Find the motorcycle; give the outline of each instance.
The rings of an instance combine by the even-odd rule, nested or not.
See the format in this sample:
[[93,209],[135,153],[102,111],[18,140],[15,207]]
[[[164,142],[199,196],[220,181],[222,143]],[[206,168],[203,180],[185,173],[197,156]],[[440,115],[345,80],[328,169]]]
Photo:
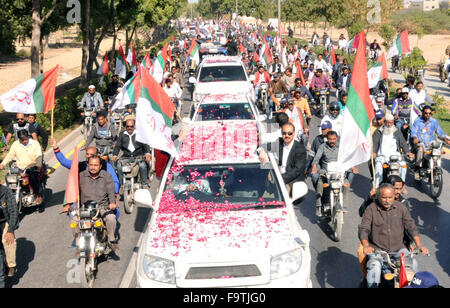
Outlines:
[[121,133],[123,127],[122,123],[123,121],[123,117],[124,109],[116,109],[112,111],[111,117],[111,121],[113,124],[115,128],[118,135]]
[[396,175],[400,177],[401,177],[401,168],[406,169],[407,165],[403,163],[402,165],[402,159],[401,155],[392,155],[388,157],[382,155],[378,155],[376,159],[377,161],[382,163],[383,169],[383,175],[382,182],[386,182],[387,178],[392,175]]
[[402,133],[404,137],[406,142],[409,144],[410,144],[410,136],[411,132],[410,123],[410,118],[406,118],[402,117],[400,119],[403,123],[401,130]]
[[326,177],[327,181],[323,184],[324,190],[322,204],[322,215],[330,218],[330,225],[333,231],[334,241],[339,242],[342,238],[342,231],[344,220],[344,196],[343,191],[344,185],[349,185],[345,183],[345,172],[341,172],[339,171],[337,162],[332,162],[327,165]]
[[[279,93],[280,94],[275,94],[275,98],[281,103],[283,99],[288,97],[288,95],[287,94]],[[280,109],[283,109],[287,107],[287,106],[283,108],[282,108],[280,103],[280,107],[279,109],[275,104],[276,110]],[[269,110],[267,114],[268,114],[272,111]]]
[[318,116],[323,117],[326,113],[328,106],[329,103],[330,89],[326,88],[321,88],[323,89],[317,89],[315,90],[316,96],[315,105],[315,109],[318,109]]
[[[22,171],[16,165],[15,161],[10,163],[9,171],[6,176],[6,183],[7,187],[11,189],[15,197],[16,202],[18,206],[19,213],[22,213],[23,209],[32,207],[38,205],[35,202],[35,197],[33,189],[30,182],[29,174],[26,173],[26,170]],[[40,182],[39,192],[43,199],[42,204],[45,202],[44,197],[45,197],[46,185],[48,177],[47,171],[47,167],[44,163],[40,169],[35,172],[39,171],[39,184]]]
[[84,139],[87,140],[87,138],[89,135],[93,125],[95,116],[96,116],[96,112],[93,109],[89,108],[85,108],[81,115],[84,116],[83,131]]
[[392,64],[391,68],[394,73],[395,73],[395,72],[400,70],[400,58],[397,54],[397,56],[393,56],[392,59]]
[[441,156],[446,153],[442,149],[443,143],[437,141],[433,141],[430,146],[426,149],[423,161],[422,162],[422,166],[419,171],[420,177],[420,182],[424,183],[427,182],[430,186],[430,193],[432,198],[437,199],[441,195],[443,187],[443,171],[441,167]]
[[98,154],[103,160],[108,161],[112,155],[113,150],[112,147],[108,146],[100,146],[98,145],[96,146],[98,150]]
[[268,91],[268,84],[264,82],[262,83],[261,83],[258,95],[258,106],[261,111],[267,114],[269,113]]
[[137,157],[131,157],[122,159],[123,185],[122,183],[123,189],[123,199],[125,211],[127,214],[131,214],[133,211],[135,206],[134,201],[134,192],[141,188],[140,182],[139,171],[139,167],[137,163]]
[[384,92],[382,91],[381,91],[377,93],[374,98],[377,105],[378,105],[379,109],[383,109],[383,108],[385,101],[386,97]]
[[95,273],[97,269],[97,264],[98,260],[101,256],[109,254],[110,250],[107,239],[107,230],[101,217],[100,217],[100,208],[97,203],[93,201],[89,201],[82,205],[80,209],[78,224],[74,223],[71,224],[72,229],[78,226],[80,231],[77,245],[79,252],[79,264],[81,283],[84,288],[93,288],[95,277]]

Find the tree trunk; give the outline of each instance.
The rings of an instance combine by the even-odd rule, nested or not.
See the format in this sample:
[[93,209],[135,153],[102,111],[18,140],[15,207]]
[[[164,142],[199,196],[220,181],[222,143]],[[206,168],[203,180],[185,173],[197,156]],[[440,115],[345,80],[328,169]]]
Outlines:
[[40,74],[43,74],[44,72],[44,42],[42,36],[40,39]]
[[87,64],[88,60],[89,50],[89,45],[90,23],[90,0],[85,0],[85,24],[83,28],[82,26],[83,45],[82,52],[82,60],[81,73],[80,86],[81,86],[87,82],[88,78]]
[[39,0],[33,0],[32,5],[32,31],[31,54],[31,77],[34,77],[40,74],[40,60],[39,56],[41,36],[41,31],[40,4]]

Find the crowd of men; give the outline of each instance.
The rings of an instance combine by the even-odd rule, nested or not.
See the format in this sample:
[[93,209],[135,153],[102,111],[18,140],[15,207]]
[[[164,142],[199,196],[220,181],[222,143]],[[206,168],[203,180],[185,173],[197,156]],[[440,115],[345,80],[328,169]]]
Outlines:
[[[263,82],[268,84],[270,109],[269,120],[272,116],[280,129],[272,136],[262,136],[261,140],[279,140],[279,167],[289,192],[295,181],[305,181],[309,175],[316,190],[316,214],[320,219],[324,184],[328,164],[337,161],[343,116],[348,98],[352,68],[346,57],[348,49],[347,42],[342,34],[337,44],[339,49],[346,52],[338,55],[334,64],[330,52],[333,42],[325,32],[322,40],[323,52],[315,54],[316,46],[321,44],[318,36],[315,32],[310,43],[301,45],[297,41],[284,52],[276,38],[259,35],[255,26],[244,29],[237,27],[229,30],[227,46],[230,55],[239,55],[249,75],[255,75],[254,85],[257,98]],[[121,152],[123,158],[137,157],[142,188],[149,188],[148,173],[152,157],[149,146],[136,141],[135,116],[128,117],[125,121],[124,130],[118,134],[108,117],[109,107],[94,86],[90,86],[79,105],[79,109],[92,108],[96,113],[96,121],[86,142],[86,161],[79,162],[81,203],[93,199],[103,208],[101,213],[107,228],[110,247],[116,254],[119,248],[116,236],[117,213],[120,187],[123,182],[122,163],[118,157]],[[373,158],[395,154],[405,155],[414,160],[416,177],[426,148],[434,138],[435,133],[446,142],[450,141],[432,115],[433,103],[423,88],[423,84],[408,77],[406,86],[398,90],[396,98],[381,105],[373,104],[376,111],[373,135]],[[375,177],[377,190],[372,192],[360,213],[363,219],[359,229],[362,254],[367,256],[367,284],[372,287],[378,286],[382,261],[372,252],[377,248],[392,252],[407,252],[400,241],[405,230],[409,231],[417,248],[424,253],[428,253],[427,248],[422,245],[416,228],[404,203],[405,198],[401,193],[405,181],[406,171],[399,177],[391,178],[382,184],[382,160],[375,160]],[[31,184],[36,195],[36,204],[42,204],[42,198],[36,173],[43,162],[42,155],[48,144],[48,135],[36,122],[36,115],[17,114],[16,121],[9,129],[5,139],[7,145],[14,136],[15,140],[0,166],[1,170],[14,159],[20,170],[29,172]],[[188,37],[180,36],[177,40],[171,41],[169,47],[171,55],[166,64],[162,87],[177,107],[175,121],[181,120],[182,95],[185,89],[183,67],[191,67],[187,53],[190,43]],[[14,233],[19,224],[16,202],[9,189],[0,185],[0,198],[3,214],[1,226],[9,276],[14,276],[16,247]],[[329,103],[327,112],[321,120],[319,129],[311,125],[314,114],[317,89],[335,89],[337,100]],[[402,225],[392,229],[392,235],[388,238],[379,235],[387,228],[393,227],[387,212],[392,212],[402,218]],[[120,91],[123,85],[116,74],[104,94],[112,98]],[[58,161],[66,168],[70,168],[72,164],[60,150],[55,140],[51,140],[51,145]],[[169,154],[158,152],[156,156],[157,162],[157,177],[161,178]],[[346,200],[354,176],[359,170],[354,167],[346,173],[344,196]],[[273,62],[264,65],[258,59],[265,44],[271,49]],[[98,151],[105,146],[113,149],[110,161],[104,160]],[[410,123],[412,110],[417,113],[417,119],[412,123],[410,135],[406,134],[405,124]],[[72,214],[77,204],[67,204],[63,210]],[[381,49],[375,40],[369,47],[376,53]],[[260,151],[261,161],[268,160],[265,151]],[[194,39],[201,43],[205,40],[198,34]],[[309,141],[310,135],[317,133],[317,137]],[[157,56],[153,54],[149,57],[153,62]],[[300,69],[301,73],[294,74],[293,69]],[[284,98],[278,99],[276,94],[282,94]],[[423,106],[418,110],[414,111],[414,106]],[[373,227],[373,220],[377,220],[376,228]],[[77,216],[71,215],[71,219],[75,220]],[[0,265],[0,277],[3,270]],[[382,87],[382,80],[377,87]]]

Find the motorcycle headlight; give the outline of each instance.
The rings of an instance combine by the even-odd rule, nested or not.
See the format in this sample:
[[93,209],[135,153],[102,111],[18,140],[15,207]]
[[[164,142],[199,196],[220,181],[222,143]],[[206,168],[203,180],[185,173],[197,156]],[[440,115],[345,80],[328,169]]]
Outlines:
[[143,263],[143,268],[145,273],[149,279],[164,283],[175,284],[175,266],[174,262],[169,260],[156,257],[148,255],[145,255]]
[[294,250],[275,257],[271,261],[271,279],[276,279],[284,277],[292,274],[298,271],[302,264],[302,249],[300,248]]
[[342,185],[338,182],[332,182],[331,184],[331,188],[334,189],[339,189],[341,186]]
[[441,156],[441,150],[439,149],[433,149],[432,154],[432,156]]
[[396,170],[400,169],[400,164],[398,163],[392,163],[390,167],[391,170]]
[[131,166],[123,166],[122,168],[122,172],[126,173],[130,173],[131,171]]
[[7,176],[6,179],[7,183],[12,184],[16,184],[17,182],[17,178],[18,177],[14,176],[10,175],[12,176]]

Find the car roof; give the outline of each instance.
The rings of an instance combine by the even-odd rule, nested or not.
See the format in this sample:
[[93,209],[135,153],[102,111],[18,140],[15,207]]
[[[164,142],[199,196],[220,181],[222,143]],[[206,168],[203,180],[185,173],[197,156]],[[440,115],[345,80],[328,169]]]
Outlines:
[[249,99],[246,93],[239,93],[233,94],[227,93],[225,94],[209,94],[203,97],[201,104],[216,104],[225,103],[229,104],[236,103],[249,103]]
[[231,121],[226,121],[194,122],[190,124],[188,133],[186,134],[181,147],[180,154],[177,160],[177,164],[184,165],[202,165],[236,163],[259,163],[259,159],[256,151],[258,147],[258,129],[255,121]]
[[239,58],[239,57],[230,56],[214,55],[209,55],[204,58],[202,62],[202,66],[242,66],[242,64]]

